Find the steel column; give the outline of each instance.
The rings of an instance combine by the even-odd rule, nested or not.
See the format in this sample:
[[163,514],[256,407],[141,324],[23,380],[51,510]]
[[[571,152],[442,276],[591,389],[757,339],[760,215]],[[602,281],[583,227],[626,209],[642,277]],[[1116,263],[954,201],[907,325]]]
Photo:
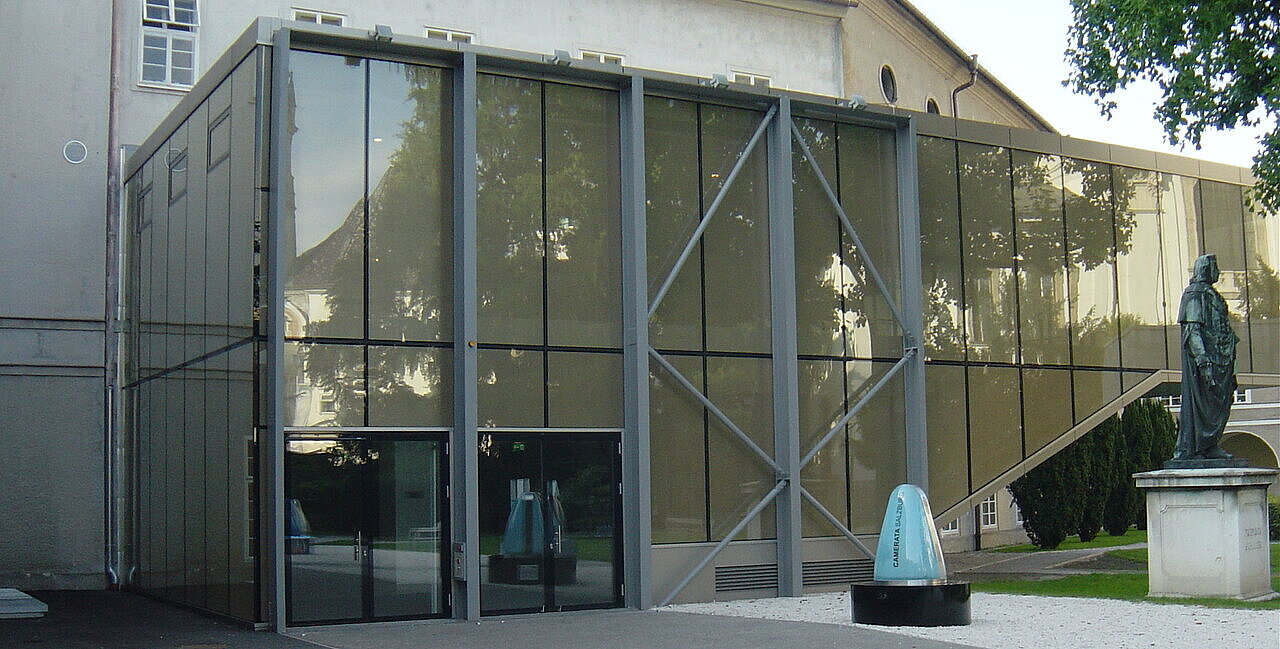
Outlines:
[[285,550],[283,391],[284,385],[284,253],[285,249],[283,221],[289,206],[285,186],[291,180],[289,136],[289,74],[290,30],[282,27],[273,34],[268,172],[270,196],[266,230],[267,268],[266,416],[267,440],[259,439],[259,448],[263,450],[263,463],[265,494],[263,510],[265,544],[261,552],[267,563],[267,578],[262,596],[268,604],[268,622],[277,633],[283,633],[286,627]]
[[905,366],[903,370],[906,448],[906,481],[928,492],[928,448],[925,371],[923,347],[923,311],[917,155],[917,140],[914,120],[909,120],[896,130],[897,169],[899,190],[898,197],[902,327]]
[[[471,52],[464,52],[453,76],[453,227],[454,350],[453,363],[454,422],[450,446],[450,491],[451,543],[466,549],[461,573],[452,575],[452,615],[456,619],[478,620],[480,613],[480,586],[478,470],[477,345],[478,334],[476,262],[477,140],[476,56]],[[455,555],[452,546],[448,555],[451,563]]]
[[771,319],[774,447],[774,456],[782,471],[783,488],[777,498],[776,519],[778,582],[778,596],[797,596],[803,592],[803,562],[800,475],[799,423],[795,275],[794,215],[791,134],[792,124],[789,98],[783,97],[778,100],[777,113],[769,128],[768,137],[769,209],[769,252]]
[[624,599],[627,607],[643,609],[651,607],[651,529],[649,415],[648,304],[646,230],[646,188],[644,134],[644,93],[643,78],[636,74],[620,92],[620,110],[622,221],[622,262],[624,397],[623,471]]

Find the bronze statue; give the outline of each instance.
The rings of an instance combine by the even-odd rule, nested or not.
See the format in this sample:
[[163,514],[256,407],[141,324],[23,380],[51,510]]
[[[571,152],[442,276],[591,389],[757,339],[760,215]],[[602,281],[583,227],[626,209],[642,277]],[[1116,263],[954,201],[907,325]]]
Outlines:
[[1195,259],[1191,281],[1183,293],[1178,314],[1181,331],[1182,373],[1179,427],[1174,459],[1165,466],[1175,467],[1244,465],[1245,461],[1235,459],[1218,446],[1227,422],[1237,385],[1235,374],[1236,346],[1239,339],[1231,328],[1226,303],[1212,285],[1219,279],[1219,270],[1215,255],[1207,254]]

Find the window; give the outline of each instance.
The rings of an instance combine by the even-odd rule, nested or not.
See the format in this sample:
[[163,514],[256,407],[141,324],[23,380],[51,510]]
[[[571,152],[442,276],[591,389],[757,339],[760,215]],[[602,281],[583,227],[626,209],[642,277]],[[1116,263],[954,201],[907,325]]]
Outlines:
[[195,33],[198,26],[198,16],[196,0],[144,0],[142,23],[143,27],[142,34],[141,81],[145,84],[150,84],[181,88],[190,88],[195,80],[196,42]]
[[1167,408],[1179,408],[1181,404],[1181,394],[1173,394],[1175,395],[1158,396],[1157,399],[1161,404]]
[[583,61],[587,61],[605,64],[620,65],[624,65],[625,59],[624,55],[599,51],[580,50],[580,57]]
[[979,506],[980,528],[993,528],[997,526],[996,503],[996,496],[992,495],[982,499]]
[[428,26],[425,29],[425,34],[427,38],[454,42],[469,43],[473,43],[475,35],[472,33]]
[[881,88],[885,99],[890,104],[895,103],[898,99],[898,93],[896,85],[896,78],[891,68],[887,64],[881,68],[880,77]]
[[1237,389],[1233,396],[1233,403],[1238,404],[1245,404],[1251,402],[1249,393],[1244,389]]
[[940,528],[940,532],[944,535],[959,534],[959,519],[957,518],[944,525]]
[[731,80],[735,83],[750,85],[760,87],[770,87],[772,78],[766,75],[738,70],[730,70]]
[[938,104],[936,100],[932,98],[928,98],[926,102],[926,112],[930,114],[940,114],[940,109]]
[[318,24],[336,26],[345,26],[345,15],[330,12],[298,8],[294,6],[293,11],[293,20]]
[[1009,506],[1014,510],[1015,516],[1015,523],[1020,526],[1025,522],[1021,508],[1013,498],[1013,494],[1012,489],[1006,488],[1006,492],[1010,495],[1010,502]]

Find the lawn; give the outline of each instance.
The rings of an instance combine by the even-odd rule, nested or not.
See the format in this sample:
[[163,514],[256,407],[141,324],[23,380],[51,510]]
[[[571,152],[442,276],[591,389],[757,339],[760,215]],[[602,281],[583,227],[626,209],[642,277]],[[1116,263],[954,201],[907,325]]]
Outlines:
[[[1147,534],[1145,530],[1131,529],[1121,536],[1112,536],[1104,531],[1091,541],[1087,542],[1081,542],[1078,536],[1070,536],[1054,550],[1068,550],[1111,547],[1136,543],[1142,543],[1147,541]],[[991,550],[997,552],[1024,552],[1047,551],[1028,543],[997,548]]]
[[[1234,600],[1205,598],[1147,598],[1148,575],[1143,572],[1134,574],[1104,574],[1078,575],[1048,580],[1026,581],[1009,580],[974,583],[972,587],[974,591],[1032,595],[1118,599],[1167,604],[1193,604],[1219,608],[1232,608],[1266,610],[1280,610],[1280,600],[1261,602],[1246,602]],[[1146,568],[1147,550],[1133,549],[1114,550],[1106,554],[1114,557],[1134,562],[1135,568]],[[1280,543],[1272,543],[1270,547],[1270,560],[1273,590],[1280,590]]]

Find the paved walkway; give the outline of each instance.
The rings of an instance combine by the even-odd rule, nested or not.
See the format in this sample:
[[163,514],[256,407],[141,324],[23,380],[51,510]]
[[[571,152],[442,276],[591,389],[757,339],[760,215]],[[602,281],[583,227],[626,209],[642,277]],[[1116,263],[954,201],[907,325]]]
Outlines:
[[1078,574],[1129,572],[1139,572],[1139,570],[1113,570],[1082,566],[1082,562],[1100,557],[1113,550],[1145,548],[1147,543],[1136,543],[1127,545],[1099,548],[1029,552],[973,551],[946,555],[946,563],[949,576],[961,579],[1037,578]]
[[375,625],[348,625],[292,631],[293,635],[332,649],[493,649],[497,647],[518,647],[522,649],[689,649],[747,649],[752,648],[823,649],[973,649],[969,646],[841,625],[655,611],[615,610],[489,618],[477,623],[444,622],[383,623]]

